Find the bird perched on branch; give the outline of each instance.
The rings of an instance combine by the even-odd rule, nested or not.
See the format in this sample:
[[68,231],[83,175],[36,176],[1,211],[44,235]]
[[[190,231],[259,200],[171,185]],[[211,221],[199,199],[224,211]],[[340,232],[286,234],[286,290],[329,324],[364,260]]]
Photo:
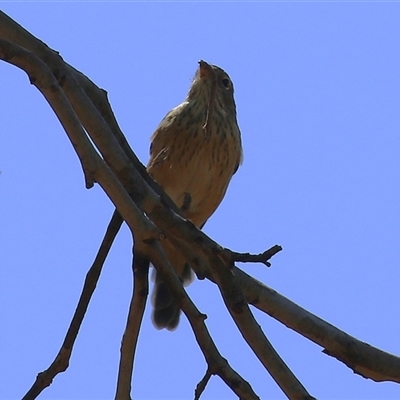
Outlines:
[[[225,71],[204,61],[199,61],[199,65],[186,98],[181,104],[171,110],[160,123],[151,139],[150,156],[147,171],[182,211],[185,217],[193,222],[198,228],[202,228],[207,220],[214,212],[222,200],[232,177],[237,170],[242,160],[241,134],[237,122],[233,83]],[[165,328],[173,331],[179,323],[180,309],[173,296],[160,274],[156,272],[155,281],[152,298],[154,310],[152,316],[153,322],[158,329]],[[192,281],[192,272],[185,258],[166,239],[162,244],[171,264],[184,284]]]

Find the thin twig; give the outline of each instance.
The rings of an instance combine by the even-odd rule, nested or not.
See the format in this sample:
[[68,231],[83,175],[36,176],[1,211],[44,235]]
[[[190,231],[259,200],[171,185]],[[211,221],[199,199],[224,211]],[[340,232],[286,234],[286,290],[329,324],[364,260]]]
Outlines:
[[57,355],[52,363],[47,370],[39,373],[35,382],[23,398],[23,400],[29,400],[34,399],[47,387],[51,384],[55,376],[60,373],[65,371],[68,367],[74,344],[92,296],[96,287],[99,278],[106,258],[113,242],[122,224],[122,218],[115,212],[107,228],[105,235],[97,253],[96,257],[91,267],[87,273],[84,285],[73,317],[62,345]]
[[234,321],[246,342],[277,384],[289,399],[308,400],[314,399],[308,392],[281,358],[270,343],[252,314],[236,277],[228,267],[222,263],[220,257],[214,256],[211,260],[211,272],[221,292],[224,301]]
[[194,400],[199,400],[207,385],[212,375],[209,368],[208,368],[204,376],[201,380],[197,385],[195,391],[195,395]]
[[196,339],[208,365],[208,369],[218,375],[227,385],[240,399],[251,400],[255,400],[259,399],[248,382],[242,377],[231,367],[226,359],[221,356],[205,324],[205,319],[203,314],[201,314],[184,289],[178,277],[171,267],[159,242],[157,241],[150,241],[146,243],[149,247],[146,253],[150,259],[151,263],[156,267],[158,273],[162,274],[163,278],[170,288],[185,315],[186,315],[195,335]]
[[228,249],[222,250],[221,255],[224,258],[232,265],[236,262],[251,263],[261,263],[270,268],[271,264],[268,260],[269,260],[275,255],[279,252],[283,250],[281,246],[275,245],[269,249],[260,254],[242,253],[235,252]]
[[133,290],[126,326],[121,345],[121,354],[119,367],[115,400],[130,400],[133,366],[135,354],[140,328],[142,321],[148,294],[148,275],[149,263],[148,259],[139,253],[139,245],[136,245],[133,260],[132,270],[134,279]]

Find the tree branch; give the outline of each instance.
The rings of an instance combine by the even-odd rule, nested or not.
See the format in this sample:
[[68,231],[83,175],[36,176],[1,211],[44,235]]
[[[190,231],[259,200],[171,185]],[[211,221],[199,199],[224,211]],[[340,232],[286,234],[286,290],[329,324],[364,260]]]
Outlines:
[[226,359],[221,356],[206,327],[204,314],[201,314],[184,289],[177,275],[170,265],[160,244],[156,241],[152,241],[147,243],[149,247],[146,253],[150,259],[152,264],[156,267],[157,271],[162,274],[164,280],[169,286],[191,326],[195,335],[196,339],[208,365],[209,373],[218,375],[239,398],[253,400],[258,399],[258,397],[254,392],[249,383],[245,380],[231,367]]
[[221,292],[224,301],[232,317],[243,337],[251,349],[279,386],[289,399],[314,399],[307,391],[280,357],[266,337],[250,310],[236,276],[222,263],[218,257],[214,257],[212,264],[211,273],[217,284]]
[[242,253],[235,252],[228,249],[223,249],[220,255],[225,261],[228,265],[230,264],[233,266],[235,262],[252,263],[261,263],[270,268],[271,264],[268,260],[269,260],[275,255],[279,252],[283,250],[281,246],[275,245],[262,253],[258,254]]
[[144,313],[148,292],[148,275],[149,263],[148,259],[140,254],[139,246],[135,246],[132,269],[134,280],[132,298],[130,305],[125,331],[122,340],[117,386],[115,400],[130,400],[131,387],[133,366],[135,354],[140,328]]
[[207,385],[212,375],[211,371],[208,368],[203,378],[201,380],[196,387],[195,391],[195,395],[194,400],[199,400]]
[[377,382],[386,381],[400,382],[400,357],[385,352],[357,339],[304,309],[239,269],[235,267],[234,272],[238,279],[248,302],[254,306],[310,340],[324,348],[324,353],[336,358],[358,374]]
[[62,345],[57,355],[52,363],[47,370],[39,373],[33,385],[25,395],[22,400],[28,400],[36,398],[43,390],[51,384],[55,376],[64,371],[68,368],[70,359],[75,342],[92,296],[96,287],[106,258],[116,235],[121,227],[122,219],[119,214],[114,215],[108,226],[104,237],[94,261],[86,276],[85,282],[81,293],[80,298],[73,317]]

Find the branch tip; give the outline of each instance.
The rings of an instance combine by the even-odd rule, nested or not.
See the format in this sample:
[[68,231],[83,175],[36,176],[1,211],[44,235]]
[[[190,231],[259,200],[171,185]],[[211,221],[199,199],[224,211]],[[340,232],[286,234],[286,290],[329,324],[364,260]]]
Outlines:
[[270,268],[271,264],[269,260],[275,255],[284,249],[279,245],[275,245],[270,248],[262,253],[258,254],[244,253],[240,253],[234,252],[228,249],[224,249],[221,253],[223,259],[232,265],[236,262],[251,263],[261,263]]
[[195,391],[195,395],[194,399],[197,400],[199,400],[206,387],[208,382],[210,379],[212,374],[209,368],[208,368],[204,376],[201,380],[197,385]]
[[208,318],[207,314],[201,313],[200,312],[200,317],[202,321],[204,321]]
[[92,176],[90,175],[89,177],[89,174],[85,173],[84,175],[85,181],[85,185],[86,189],[90,189],[95,186],[94,185],[95,182]]

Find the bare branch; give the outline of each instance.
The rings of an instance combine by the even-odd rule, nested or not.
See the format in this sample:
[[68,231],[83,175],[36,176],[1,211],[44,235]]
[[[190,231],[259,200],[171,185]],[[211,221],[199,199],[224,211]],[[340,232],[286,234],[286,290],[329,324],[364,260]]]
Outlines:
[[126,328],[122,340],[117,386],[115,400],[130,400],[131,384],[134,359],[140,328],[142,321],[148,294],[148,276],[149,262],[147,258],[142,256],[139,251],[140,246],[136,246],[133,261],[133,271],[134,281],[132,299],[130,304]]
[[[3,52],[0,57],[26,71],[35,85],[43,94],[56,114],[70,139],[83,165],[87,182],[91,185],[94,180],[99,183],[116,206],[131,230],[138,221],[134,222],[132,218],[139,215],[136,205],[104,165],[82,128],[83,125],[100,151],[108,165],[114,172],[120,181],[134,197],[134,202],[145,203],[147,208],[153,207],[158,198],[155,194],[143,180],[137,170],[133,168],[128,158],[118,143],[102,116],[76,81],[77,72],[66,64],[58,54],[32,35],[0,11],[0,37],[7,38],[2,43]],[[156,239],[161,234],[153,228],[153,234]],[[131,207],[136,208],[134,213],[128,212]],[[8,42],[13,39],[15,43]],[[148,219],[146,224],[151,223]]]
[[111,220],[108,227],[95,259],[87,274],[80,298],[73,317],[62,345],[56,357],[48,369],[38,374],[35,382],[22,399],[27,400],[36,398],[43,390],[51,384],[55,376],[65,371],[68,367],[74,344],[90,301],[96,287],[106,258],[113,242],[122,224],[122,218],[116,213]]
[[[81,161],[87,182],[95,181],[99,183],[116,206],[130,228],[132,233],[136,230],[136,236],[141,232],[151,232],[151,237],[159,238],[161,233],[149,219],[139,217],[143,214],[132,200],[122,185],[100,157],[87,137],[76,115],[64,93],[46,65],[32,53],[21,47],[0,38],[0,58],[26,71],[32,82],[44,96],[57,116],[70,139]],[[119,147],[117,143],[109,142],[103,140],[103,144],[111,146],[105,153],[113,154],[112,159],[118,158],[118,154],[123,153],[118,151]],[[124,176],[124,171],[121,166],[118,174]],[[86,105],[85,96],[82,100]],[[112,153],[115,149],[117,156]],[[116,166],[122,165],[117,161]],[[101,140],[102,135],[100,131],[99,135]],[[129,179],[130,184],[134,183]]]
[[163,276],[163,278],[167,283],[175,296],[187,318],[192,328],[200,348],[207,362],[210,373],[218,375],[231,389],[239,398],[253,400],[258,399],[258,397],[254,392],[249,383],[242,378],[237,372],[233,370],[226,359],[221,356],[206,327],[204,315],[200,313],[184,289],[177,275],[170,265],[160,244],[156,241],[148,242],[148,249],[147,254],[150,258],[151,262]]
[[268,260],[269,260],[275,255],[279,252],[282,251],[282,247],[278,245],[274,245],[274,246],[260,254],[240,253],[235,252],[228,249],[223,249],[221,252],[221,257],[229,264],[233,266],[235,262],[252,263],[263,263],[268,267],[272,266]]
[[196,387],[195,391],[195,395],[194,400],[199,400],[207,385],[212,375],[209,369],[208,368],[204,376],[201,381],[200,381]]
[[304,309],[265,285],[250,276],[238,268],[234,268],[234,272],[237,277],[249,303],[268,314],[290,328],[324,348],[325,353],[340,360],[356,373],[378,382],[383,381],[391,381],[400,383],[400,357],[385,352],[355,338]]
[[238,281],[232,271],[227,269],[227,267],[221,263],[219,258],[213,257],[211,272],[221,292],[224,301],[233,319],[244,338],[257,357],[289,399],[314,399],[307,391],[280,357],[266,337],[250,310],[247,303]]

